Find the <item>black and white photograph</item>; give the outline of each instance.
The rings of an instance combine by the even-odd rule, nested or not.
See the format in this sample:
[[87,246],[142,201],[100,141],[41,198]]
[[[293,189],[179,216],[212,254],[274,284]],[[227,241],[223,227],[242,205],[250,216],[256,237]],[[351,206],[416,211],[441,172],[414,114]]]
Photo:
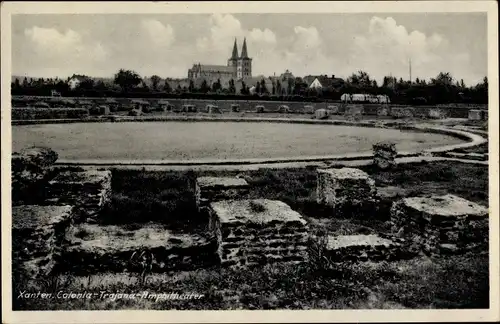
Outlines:
[[[28,311],[114,311],[345,310],[493,310],[499,305],[491,276],[498,276],[498,246],[498,210],[498,152],[498,69],[497,39],[491,44],[491,22],[497,22],[496,3],[487,1],[463,2],[471,11],[443,4],[445,10],[430,10],[432,3],[408,2],[411,12],[401,2],[383,5],[353,2],[336,8],[334,4],[316,2],[246,3],[143,3],[124,11],[119,3],[93,4],[92,11],[48,3],[45,11],[14,11],[15,4],[2,7],[2,45],[2,68],[8,56],[8,70],[2,69],[2,136],[2,199],[3,236],[10,236],[2,262],[11,303],[7,307],[12,314]],[[487,315],[498,320],[498,311]]]

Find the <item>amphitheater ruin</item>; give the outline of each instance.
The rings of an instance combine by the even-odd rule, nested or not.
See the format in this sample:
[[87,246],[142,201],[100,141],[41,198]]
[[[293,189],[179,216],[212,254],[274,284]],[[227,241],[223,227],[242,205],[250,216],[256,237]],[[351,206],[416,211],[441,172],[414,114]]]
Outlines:
[[[130,261],[138,250],[151,256],[148,262],[152,272],[161,272],[216,267],[248,267],[272,263],[300,263],[308,260],[308,241],[314,237],[305,218],[282,201],[270,199],[264,195],[257,199],[248,199],[249,183],[242,177],[198,177],[191,191],[200,222],[207,224],[204,233],[175,233],[166,227],[151,223],[130,229],[110,224],[101,224],[100,218],[113,193],[111,170],[60,171],[53,167],[58,155],[49,149],[32,148],[13,154],[13,188],[22,191],[35,184],[44,192],[43,202],[36,205],[24,204],[12,208],[14,263],[32,277],[42,277],[63,270],[81,274],[132,271]],[[420,254],[442,255],[488,250],[488,210],[484,207],[456,196],[448,194],[422,197],[410,197],[395,200],[389,210],[392,229],[390,233],[347,235],[328,235],[325,249],[332,262],[396,260],[413,257]],[[350,167],[332,167],[317,169],[317,203],[332,209],[332,217],[354,211],[365,217],[379,206],[379,197],[375,183],[365,171]],[[374,163],[381,168],[393,167],[396,153],[390,144],[374,145]]]

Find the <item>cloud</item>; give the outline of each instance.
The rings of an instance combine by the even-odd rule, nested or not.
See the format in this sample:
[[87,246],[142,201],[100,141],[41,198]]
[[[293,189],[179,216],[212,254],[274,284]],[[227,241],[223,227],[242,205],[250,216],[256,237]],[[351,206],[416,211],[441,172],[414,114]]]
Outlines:
[[175,39],[174,29],[168,24],[166,26],[157,20],[151,19],[146,19],[141,22],[141,26],[146,33],[152,43],[158,46],[171,46]]
[[39,55],[43,57],[49,57],[58,61],[62,57],[65,61],[79,59],[87,57],[96,60],[103,60],[107,57],[107,53],[103,46],[99,43],[85,43],[81,35],[72,29],[68,29],[64,32],[61,32],[54,28],[44,28],[36,26],[28,29],[25,29],[24,34],[31,44],[33,50]]
[[[288,69],[297,76],[312,73],[330,73],[335,65],[336,59],[327,56],[322,45],[323,40],[315,26],[296,26],[292,28],[293,33],[285,37],[278,37],[274,31],[268,28],[261,29],[257,28],[245,29],[239,20],[230,14],[214,14],[209,19],[210,31],[209,35],[197,39],[197,49],[200,53],[200,61],[209,64],[224,64],[231,52],[234,39],[238,37],[238,48],[241,52],[242,37],[246,37],[249,56],[253,58],[252,69],[254,75],[271,75],[275,73],[279,75]],[[205,58],[212,58],[211,62]]]
[[469,63],[469,55],[465,53],[458,53],[452,50],[448,41],[444,36],[437,34],[427,35],[420,31],[416,30],[409,32],[405,26],[397,24],[396,20],[390,17],[384,18],[373,16],[369,23],[367,33],[363,35],[358,35],[354,38],[353,51],[350,57],[350,65],[359,70],[364,70],[380,81],[385,76],[391,74],[398,77],[409,78],[409,63],[411,59],[413,80],[417,77],[428,79],[435,76],[440,72],[454,71],[456,77],[463,77],[467,72],[466,67]]

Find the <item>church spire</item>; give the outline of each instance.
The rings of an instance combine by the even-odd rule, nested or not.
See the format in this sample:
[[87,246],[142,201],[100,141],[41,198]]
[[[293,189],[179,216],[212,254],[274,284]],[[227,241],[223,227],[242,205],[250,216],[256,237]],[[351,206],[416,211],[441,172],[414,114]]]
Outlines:
[[231,59],[233,60],[237,60],[238,58],[238,52],[236,38],[235,38],[232,54]]
[[242,47],[241,58],[248,58],[247,47],[246,42],[246,38],[244,38],[243,46]]

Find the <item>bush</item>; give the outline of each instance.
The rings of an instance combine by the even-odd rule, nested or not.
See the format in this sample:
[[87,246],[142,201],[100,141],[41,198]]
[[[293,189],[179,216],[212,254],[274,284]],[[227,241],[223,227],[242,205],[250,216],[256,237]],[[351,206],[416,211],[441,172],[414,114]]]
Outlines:
[[23,120],[46,119],[71,119],[84,118],[89,116],[89,110],[84,108],[11,108],[12,116],[12,120]]

